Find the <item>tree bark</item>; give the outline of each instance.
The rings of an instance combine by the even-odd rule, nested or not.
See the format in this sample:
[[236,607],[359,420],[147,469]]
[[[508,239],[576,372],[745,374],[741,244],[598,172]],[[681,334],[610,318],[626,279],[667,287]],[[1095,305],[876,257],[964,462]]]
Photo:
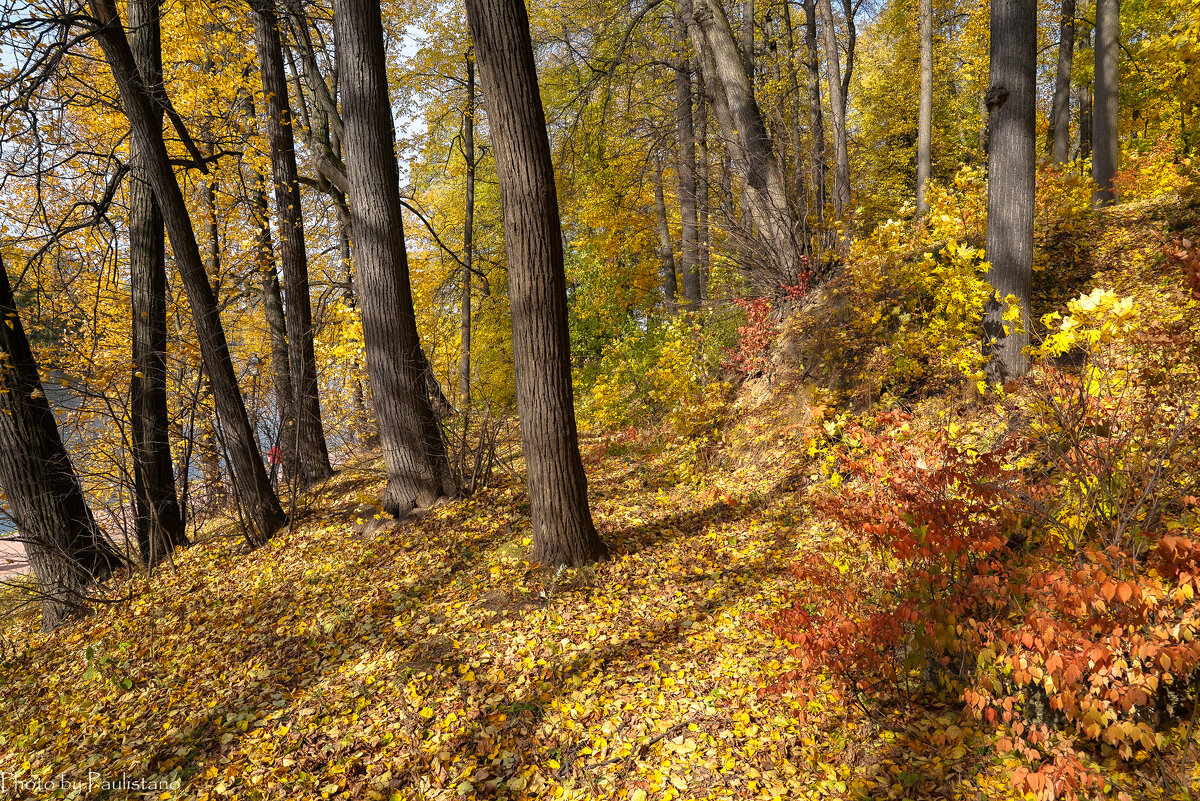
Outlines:
[[674,310],[677,300],[676,270],[665,204],[662,168],[661,162],[657,160],[653,171],[656,221],[659,246],[658,251],[661,269],[663,300],[668,310]]
[[685,22],[677,17],[675,21],[675,40],[678,58],[674,71],[674,83],[676,91],[677,172],[681,227],[681,248],[680,273],[684,303],[690,306],[697,306],[701,300],[698,264],[698,220],[696,203],[695,148],[695,137],[692,102],[692,66],[686,54],[687,39]]
[[100,529],[88,507],[44,393],[35,360],[21,322],[4,265],[0,261],[0,482],[10,515],[26,551],[42,600],[42,630],[51,630],[68,615],[85,607],[89,585],[105,579],[124,562]]
[[[992,352],[987,373],[993,384],[1026,374],[1028,366],[1024,350],[1030,339],[1030,302],[1032,273],[1035,176],[1036,14],[1036,0],[993,0],[991,16],[990,85],[988,92],[989,160],[987,254],[990,264],[987,280],[997,294],[985,306],[984,333]],[[1021,319],[1005,325],[1006,298],[1012,294],[1020,303]]]
[[[165,264],[165,232],[162,216],[147,179],[144,158],[136,142],[131,149],[132,174],[129,202],[132,371],[130,393],[131,415],[131,444],[135,489],[135,533],[142,565],[151,569],[178,547],[188,544],[176,491],[170,447],[166,375],[167,320],[167,278]],[[129,4],[133,57],[145,86],[162,87],[162,73],[159,17],[161,9],[159,0],[132,0]],[[157,126],[161,128],[162,112],[156,113]]]
[[1050,136],[1053,159],[1056,164],[1065,164],[1069,159],[1071,143],[1070,130],[1070,104],[1071,82],[1075,41],[1075,0],[1063,0],[1061,8],[1060,31],[1055,88],[1051,116]]
[[158,96],[151,96],[140,80],[114,0],[88,0],[89,9],[97,22],[96,36],[111,70],[137,147],[145,159],[146,173],[162,213],[179,271],[190,303],[202,358],[213,387],[214,397],[226,435],[237,494],[253,530],[247,534],[250,542],[265,542],[286,520],[266,474],[232,365],[216,299],[205,270],[187,208],[167,152],[160,127],[156,124],[155,105],[162,103]]
[[834,182],[832,200],[835,216],[842,219],[850,203],[850,181],[846,121],[846,100],[843,87],[838,40],[830,0],[817,0],[823,31],[831,110],[832,132],[834,140]]
[[699,288],[700,299],[709,298],[709,285],[711,250],[710,233],[710,179],[708,144],[708,115],[707,100],[702,80],[698,80],[696,88],[694,121],[696,132],[696,175],[697,245]]
[[466,169],[463,263],[461,274],[460,339],[459,392],[460,407],[465,415],[470,403],[471,323],[471,291],[474,244],[474,229],[476,162],[474,139],[475,113],[475,66],[473,54],[468,53],[466,57],[467,83],[467,102],[464,121],[463,151]]
[[816,211],[818,227],[824,228],[827,199],[827,172],[826,149],[823,114],[820,86],[820,56],[818,48],[816,0],[803,0],[806,18],[805,37],[805,47],[807,55],[809,118],[812,140],[811,169],[811,180],[813,196],[813,207]]
[[755,75],[755,59],[754,50],[755,42],[754,19],[755,9],[754,0],[742,0],[742,27],[741,31],[742,45],[742,53],[745,71],[749,82],[753,86]]
[[274,0],[250,0],[261,79],[267,112],[266,132],[271,155],[277,221],[280,235],[280,256],[284,285],[293,404],[296,425],[297,477],[301,488],[309,487],[332,475],[321,414],[314,347],[310,290],[292,116],[284,68],[282,44]]
[[607,551],[597,534],[588,508],[586,479],[579,452],[574,411],[562,236],[550,148],[538,86],[527,13],[522,0],[466,0],[466,11],[480,71],[500,185],[509,273],[517,399],[530,498],[535,560],[547,565],[580,565],[603,557]]
[[343,99],[344,153],[352,194],[350,200],[359,296],[368,369],[388,478],[382,506],[398,519],[455,492],[445,448],[426,386],[426,360],[420,346],[410,287],[399,190],[399,176],[394,147],[394,126],[389,98],[380,4],[368,0],[334,0],[334,23],[338,42],[337,61]]
[[1092,199],[1096,206],[1108,206],[1118,202],[1114,183],[1119,159],[1118,126],[1118,62],[1120,29],[1119,0],[1097,0],[1095,36],[1095,96],[1093,116],[1093,147],[1092,176],[1097,188]]
[[926,198],[926,191],[931,172],[933,70],[933,15],[932,0],[921,0],[919,25],[920,45],[920,89],[918,123],[916,216],[919,221],[924,217],[928,209]]

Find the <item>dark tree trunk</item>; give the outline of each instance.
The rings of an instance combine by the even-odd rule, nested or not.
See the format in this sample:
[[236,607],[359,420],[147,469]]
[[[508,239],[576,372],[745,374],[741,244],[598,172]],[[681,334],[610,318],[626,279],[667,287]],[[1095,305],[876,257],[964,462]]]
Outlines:
[[1117,199],[1116,188],[1114,184],[1119,160],[1118,127],[1118,62],[1120,29],[1119,0],[1097,0],[1095,36],[1095,98],[1094,102],[1092,176],[1097,186],[1093,199],[1097,206],[1115,205]]
[[[132,149],[133,176],[130,185],[129,212],[132,318],[131,345],[133,368],[130,391],[131,415],[131,442],[135,488],[135,532],[142,564],[151,569],[178,547],[188,544],[176,491],[168,433],[169,421],[166,381],[167,318],[167,278],[165,266],[165,235],[162,216],[146,176],[142,155],[135,142]],[[162,73],[158,0],[131,0],[129,7],[132,34],[131,49],[145,86],[162,86]],[[162,112],[156,114],[157,123],[161,128]]]
[[362,316],[367,365],[388,477],[382,506],[395,517],[403,517],[415,508],[424,508],[455,491],[442,437],[428,394],[425,371],[426,361],[419,342],[409,280],[394,142],[394,127],[389,96],[380,5],[369,0],[334,0],[334,13],[339,77],[343,99],[344,152],[352,195],[350,199],[355,245],[356,284]]
[[932,0],[921,0],[919,24],[920,46],[920,89],[918,123],[916,212],[917,219],[922,219],[927,211],[926,191],[931,172],[933,71],[933,15]]
[[755,74],[755,65],[754,44],[755,40],[754,21],[755,8],[754,0],[742,0],[742,27],[741,31],[742,43],[742,52],[745,72],[751,85],[753,85]]
[[1050,136],[1053,159],[1058,165],[1068,162],[1071,145],[1070,130],[1070,97],[1075,37],[1075,0],[1063,0],[1061,8],[1060,35],[1057,62],[1057,70],[1051,117]]
[[460,339],[459,394],[460,407],[465,415],[470,404],[471,326],[471,292],[474,245],[474,230],[476,159],[474,140],[475,112],[475,67],[473,54],[468,53],[466,59],[467,81],[467,100],[464,122],[463,151],[466,169],[465,206],[463,258],[464,264],[461,274]]
[[[989,111],[989,172],[987,254],[990,264],[987,280],[997,293],[987,304],[983,328],[992,352],[987,374],[993,383],[1024,375],[1028,362],[1022,350],[1029,344],[1035,178],[1036,0],[993,0],[991,16]],[[1010,322],[1006,331],[1003,317],[1008,305],[1002,301],[1011,295],[1019,300],[1022,319]]]
[[271,155],[276,213],[280,236],[280,257],[284,282],[293,404],[296,424],[296,442],[300,487],[308,487],[330,476],[332,472],[322,423],[314,348],[310,290],[292,117],[284,68],[282,46],[274,0],[250,0],[261,78],[267,113],[267,138]]
[[677,298],[677,287],[675,263],[665,204],[662,168],[661,163],[656,161],[654,168],[654,185],[656,224],[659,245],[658,250],[661,269],[663,301],[669,311],[675,309]]
[[702,81],[697,81],[696,101],[694,118],[696,133],[696,157],[697,161],[696,182],[697,236],[699,291],[701,299],[707,299],[709,295],[709,278],[711,251],[709,214],[710,210],[710,179],[708,144],[708,111],[707,100]]
[[836,217],[842,218],[850,203],[850,181],[846,121],[846,99],[843,87],[838,40],[830,0],[817,0],[823,29],[831,111],[832,131],[834,142],[834,166],[833,207]]
[[23,543],[42,598],[42,629],[50,630],[69,614],[86,606],[88,586],[103,580],[125,562],[101,532],[86,502],[41,385],[36,363],[22,325],[5,268],[0,261],[0,452],[0,481],[17,534]]
[[823,114],[820,86],[820,56],[818,48],[816,0],[804,0],[804,8],[806,17],[805,38],[805,48],[807,56],[809,119],[812,139],[811,178],[813,197],[813,207],[816,211],[818,227],[824,228],[825,209],[827,202],[827,174],[826,149]]
[[161,105],[161,95],[151,96],[140,80],[114,0],[89,0],[89,9],[97,21],[97,38],[114,77],[138,149],[143,155],[146,172],[163,216],[179,272],[190,302],[201,355],[212,384],[214,397],[225,433],[238,497],[254,530],[246,533],[252,542],[265,542],[286,520],[265,471],[231,361],[215,295],[205,271],[190,218],[164,142],[161,128],[156,123],[156,104]]
[[695,137],[692,103],[692,86],[691,65],[687,55],[687,37],[685,23],[677,17],[675,27],[675,39],[678,56],[674,79],[676,94],[676,126],[678,153],[677,172],[681,227],[681,249],[680,272],[683,300],[690,306],[697,306],[701,300],[698,264],[698,220],[696,204]]
[[579,452],[573,398],[562,238],[551,155],[537,79],[526,9],[521,0],[466,0],[466,11],[478,62],[499,177],[509,269],[517,400],[529,486],[535,560],[547,565],[580,565],[604,556],[607,551],[596,533],[588,507],[586,479]]

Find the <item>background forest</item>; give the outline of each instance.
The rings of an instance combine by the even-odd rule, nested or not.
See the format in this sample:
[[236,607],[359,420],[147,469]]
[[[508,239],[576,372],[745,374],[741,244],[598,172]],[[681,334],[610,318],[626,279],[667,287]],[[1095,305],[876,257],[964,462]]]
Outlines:
[[1200,91],[1200,7],[1192,0],[718,0],[393,2],[281,0],[7,0],[0,25],[0,547],[0,796],[89,798],[776,797],[1193,798],[1200,792],[1200,492],[1200,211],[1194,152]]

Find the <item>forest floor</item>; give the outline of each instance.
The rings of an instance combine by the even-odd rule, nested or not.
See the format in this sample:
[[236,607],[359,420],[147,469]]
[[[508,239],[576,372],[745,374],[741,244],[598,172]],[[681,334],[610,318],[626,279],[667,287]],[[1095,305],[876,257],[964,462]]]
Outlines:
[[[830,411],[810,404],[795,374],[743,386],[718,442],[705,451],[628,436],[586,437],[584,447],[594,518],[614,557],[594,567],[548,571],[527,561],[531,543],[524,490],[517,475],[378,537],[361,533],[360,504],[380,495],[384,478],[377,458],[354,463],[302,500],[293,526],[251,553],[230,530],[214,529],[152,578],[136,575],[114,583],[97,613],[41,636],[33,614],[8,622],[0,681],[0,797],[252,799],[533,798],[1019,798],[1008,776],[1015,763],[995,746],[999,732],[966,714],[957,698],[914,690],[907,699],[848,698],[828,683],[801,695],[778,682],[794,665],[762,619],[794,600],[800,586],[789,570],[803,552],[856,553],[858,549],[807,507],[812,437]],[[1180,787],[1200,788],[1200,774],[1177,775],[1167,791],[1157,762],[1143,759],[1105,767],[1111,790],[1141,798],[1178,797]]]

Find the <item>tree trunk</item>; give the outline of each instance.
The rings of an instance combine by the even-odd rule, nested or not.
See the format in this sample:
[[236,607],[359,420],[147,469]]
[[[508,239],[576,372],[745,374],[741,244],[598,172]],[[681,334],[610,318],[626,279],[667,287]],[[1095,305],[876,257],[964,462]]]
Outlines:
[[1092,200],[1096,206],[1107,206],[1117,203],[1116,188],[1114,184],[1119,160],[1118,126],[1118,62],[1120,27],[1119,0],[1097,0],[1095,38],[1095,92],[1093,128],[1093,156],[1092,177],[1097,186]]
[[[131,444],[135,489],[135,531],[141,563],[152,569],[176,547],[188,544],[175,487],[168,431],[169,421],[166,380],[167,317],[167,278],[165,266],[165,234],[162,216],[147,179],[141,151],[135,142],[130,150],[133,167],[129,200],[132,372],[130,392],[131,416]],[[158,0],[134,0],[128,5],[133,32],[131,47],[141,78],[146,86],[162,86],[162,72]],[[161,128],[162,112],[155,116]]]
[[699,290],[700,299],[709,298],[709,283],[711,250],[709,212],[710,208],[710,194],[708,140],[708,115],[707,100],[702,81],[697,81],[695,102],[696,154],[697,163],[696,180],[697,238]]
[[147,175],[163,216],[179,272],[189,299],[203,362],[212,383],[215,401],[225,430],[238,498],[254,530],[247,535],[252,542],[265,542],[286,520],[266,474],[232,365],[215,294],[206,274],[187,208],[164,143],[161,127],[156,124],[155,105],[161,102],[159,96],[151,96],[140,80],[114,0],[87,0],[91,12],[97,21],[97,38],[111,70],[138,149],[143,155]]
[[69,614],[86,606],[88,585],[105,579],[124,562],[100,529],[88,507],[44,393],[35,360],[21,322],[5,268],[0,261],[0,379],[0,481],[11,518],[22,541],[41,594],[43,631],[50,630]]
[[292,117],[283,62],[282,46],[274,0],[250,0],[261,78],[267,113],[267,138],[271,155],[277,221],[281,240],[280,255],[284,283],[293,404],[300,487],[304,489],[332,475],[321,414],[314,347],[310,290]]
[[932,0],[921,0],[919,25],[920,41],[920,89],[918,123],[916,215],[918,220],[924,217],[928,209],[926,198],[926,191],[931,172],[933,70],[933,15]]
[[695,148],[695,136],[693,120],[691,65],[687,55],[686,23],[677,17],[675,21],[675,42],[679,57],[673,74],[676,93],[676,126],[678,149],[677,173],[681,226],[681,249],[680,272],[684,302],[690,306],[697,306],[701,300],[698,264],[698,221],[696,203]]
[[806,17],[805,46],[807,57],[809,112],[809,118],[812,140],[811,169],[811,180],[813,196],[813,207],[816,211],[818,227],[824,229],[827,185],[827,170],[824,125],[820,86],[820,56],[818,48],[817,33],[816,0],[804,0],[804,8]]
[[668,310],[675,309],[677,298],[677,288],[673,246],[670,236],[664,196],[662,165],[656,160],[654,171],[654,188],[656,221],[659,246],[658,251],[661,267],[663,300]]
[[1056,164],[1063,164],[1068,161],[1071,143],[1070,132],[1070,96],[1075,38],[1075,0],[1063,0],[1061,8],[1060,35],[1057,63],[1057,70],[1051,117],[1050,136],[1053,159]]
[[[991,13],[990,86],[988,91],[989,159],[987,253],[990,265],[987,280],[997,294],[987,303],[984,322],[985,336],[992,350],[987,375],[994,384],[1025,374],[1028,364],[1023,351],[1030,339],[1030,303],[1032,270],[1035,176],[1036,0],[994,0]],[[1012,294],[1020,303],[1021,319],[1005,324],[1006,298]]]
[[394,126],[389,96],[380,5],[369,0],[334,0],[334,16],[339,76],[341,80],[345,158],[352,194],[350,201],[356,249],[355,262],[368,370],[388,476],[383,503],[385,510],[400,519],[416,507],[428,507],[441,497],[454,495],[454,485],[441,435],[428,395],[424,370],[426,361],[419,342],[409,280],[399,189],[399,176],[394,147]]
[[500,186],[508,261],[518,408],[529,488],[535,560],[547,565],[580,565],[602,557],[607,553],[595,530],[588,507],[586,479],[579,452],[574,411],[562,237],[550,149],[540,97],[526,10],[522,0],[466,0],[466,10],[481,76]]
[[755,65],[754,44],[755,40],[754,21],[755,8],[754,0],[742,0],[742,27],[741,31],[742,45],[742,53],[745,71],[749,82],[753,86],[755,75]]
[[471,291],[474,244],[474,230],[476,159],[474,143],[475,109],[475,67],[473,54],[468,53],[466,59],[467,81],[467,103],[464,118],[463,152],[466,167],[465,207],[463,257],[464,265],[461,271],[460,339],[459,392],[460,407],[465,415],[470,403],[471,319]]
[[833,196],[832,200],[835,216],[842,219],[850,203],[850,181],[846,121],[846,100],[843,87],[838,40],[830,0],[817,0],[823,29],[831,111],[835,156]]
[[788,199],[781,166],[754,95],[725,13],[718,0],[683,0],[678,4],[688,25],[689,36],[702,61],[704,78],[710,89],[717,118],[731,155],[743,178],[745,209],[765,251],[759,266],[767,268],[767,281],[774,289],[780,276],[795,276],[799,254],[794,237],[796,226]]

